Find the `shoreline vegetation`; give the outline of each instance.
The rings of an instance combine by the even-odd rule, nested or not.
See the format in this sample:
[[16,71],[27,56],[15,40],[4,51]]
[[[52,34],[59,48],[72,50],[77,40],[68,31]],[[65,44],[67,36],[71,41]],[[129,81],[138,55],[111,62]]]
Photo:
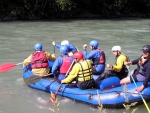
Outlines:
[[75,19],[114,19],[135,18],[150,18],[150,0],[93,0],[43,0],[26,0],[22,1],[18,0],[10,1],[12,0],[1,0],[0,3],[0,21],[4,21],[25,20],[48,20]]

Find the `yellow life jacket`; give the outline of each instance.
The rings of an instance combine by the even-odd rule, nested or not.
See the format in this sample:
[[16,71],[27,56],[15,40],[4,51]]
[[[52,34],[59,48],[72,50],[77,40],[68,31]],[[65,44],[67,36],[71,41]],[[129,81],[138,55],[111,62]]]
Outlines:
[[93,79],[92,73],[92,69],[90,60],[84,60],[84,61],[79,63],[80,67],[80,72],[79,70],[78,77],[77,78],[79,82],[81,82]]
[[[129,57],[122,53],[117,57],[116,58],[116,67],[117,65],[120,61],[118,63],[117,60],[119,58],[121,58],[123,62],[122,68],[121,66],[120,68],[122,69],[120,70],[116,68],[115,72],[116,71],[124,74],[127,70],[128,72],[126,65],[125,67],[124,62],[129,62],[130,61]],[[128,67],[129,69],[129,66]]]

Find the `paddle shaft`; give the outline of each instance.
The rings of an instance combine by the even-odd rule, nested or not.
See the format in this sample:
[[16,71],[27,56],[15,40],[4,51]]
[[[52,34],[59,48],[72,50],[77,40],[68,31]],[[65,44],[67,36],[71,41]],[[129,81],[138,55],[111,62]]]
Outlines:
[[65,75],[66,78],[68,74],[73,65],[75,61],[76,60],[73,60],[68,70]]
[[54,53],[55,55],[55,45],[53,45]]
[[24,63],[22,61],[21,63],[17,63],[16,65],[20,65]]
[[[73,60],[67,72],[66,73],[65,78],[67,76],[74,63],[74,60]],[[62,82],[59,87],[56,91],[55,94],[55,99],[57,95],[59,90],[60,90],[60,89],[62,85]]]
[[[148,112],[150,113],[150,110],[148,106],[141,93],[139,92],[138,92],[143,101],[144,105],[145,103],[145,107],[146,107]],[[128,72],[129,72],[132,79],[136,87],[138,87],[131,73],[129,68],[127,66]]]

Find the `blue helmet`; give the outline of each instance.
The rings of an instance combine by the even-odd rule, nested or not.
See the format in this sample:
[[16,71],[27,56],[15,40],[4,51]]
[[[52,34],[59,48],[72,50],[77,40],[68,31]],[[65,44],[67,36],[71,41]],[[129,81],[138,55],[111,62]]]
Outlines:
[[93,40],[90,42],[90,46],[93,46],[94,48],[98,48],[99,42],[95,40]]
[[68,54],[68,47],[64,45],[63,45],[61,46],[60,47],[60,53],[63,54]]
[[42,44],[41,43],[37,43],[36,45],[35,43],[34,49],[37,51],[41,51],[42,49]]

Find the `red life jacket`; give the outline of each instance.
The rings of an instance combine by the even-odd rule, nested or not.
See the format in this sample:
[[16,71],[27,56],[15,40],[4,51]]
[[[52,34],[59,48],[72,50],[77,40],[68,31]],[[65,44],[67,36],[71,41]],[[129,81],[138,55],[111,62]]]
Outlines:
[[93,64],[96,65],[101,64],[105,64],[106,60],[105,59],[105,54],[103,50],[97,49],[98,52],[100,52],[100,58],[96,58],[93,60]]
[[[60,68],[60,73],[62,74],[66,74],[68,70],[72,63],[71,59],[69,58],[71,57],[64,57],[62,58],[63,62]],[[69,73],[71,70],[70,68]]]
[[103,50],[99,49],[97,50],[99,51],[101,55],[100,56],[99,62],[100,64],[104,64],[105,62],[105,55]]
[[32,55],[32,60],[31,61],[32,65],[32,69],[39,68],[47,68],[48,66],[48,61],[46,57],[46,53],[43,51],[39,51],[41,52],[34,52]]

